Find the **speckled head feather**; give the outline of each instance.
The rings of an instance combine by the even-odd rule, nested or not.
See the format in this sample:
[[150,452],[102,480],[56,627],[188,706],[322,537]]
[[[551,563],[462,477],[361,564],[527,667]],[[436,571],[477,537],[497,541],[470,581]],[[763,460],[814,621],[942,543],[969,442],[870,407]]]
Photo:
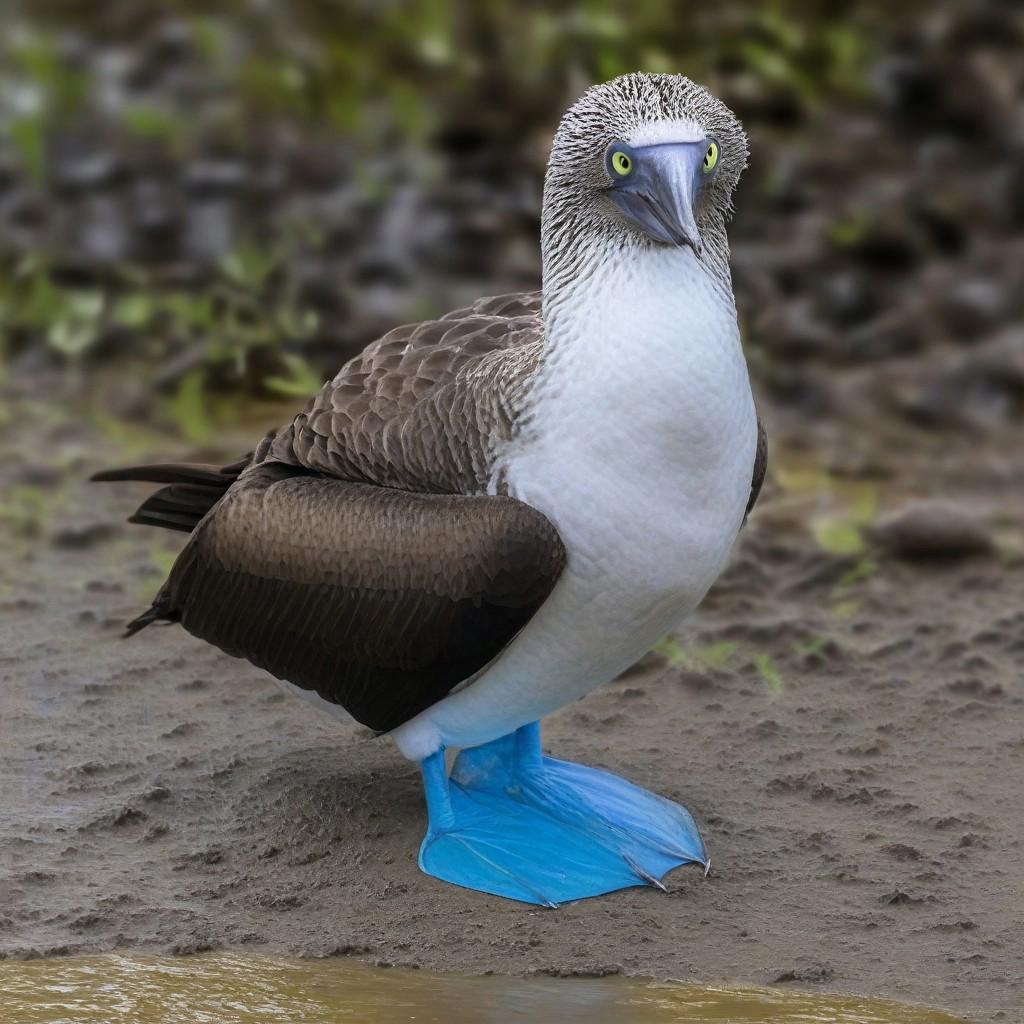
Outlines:
[[632,73],[590,88],[563,116],[554,140],[545,183],[542,241],[546,287],[584,270],[587,246],[600,237],[618,245],[656,245],[620,216],[607,196],[611,183],[604,156],[610,143],[619,140],[635,145],[714,138],[720,148],[719,164],[694,213],[708,247],[708,270],[727,275],[728,245],[724,227],[732,211],[732,194],[748,159],[747,139],[738,118],[719,99],[684,75]]

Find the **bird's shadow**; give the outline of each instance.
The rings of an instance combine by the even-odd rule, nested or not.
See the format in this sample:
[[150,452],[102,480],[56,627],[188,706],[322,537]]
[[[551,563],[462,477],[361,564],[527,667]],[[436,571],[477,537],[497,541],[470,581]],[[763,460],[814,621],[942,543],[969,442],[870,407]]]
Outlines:
[[287,827],[297,837],[343,840],[356,833],[382,835],[406,830],[421,831],[425,815],[419,771],[385,745],[372,742],[360,745],[358,750],[333,746],[314,747],[266,757],[261,764],[254,764],[251,782],[242,798],[271,827]]

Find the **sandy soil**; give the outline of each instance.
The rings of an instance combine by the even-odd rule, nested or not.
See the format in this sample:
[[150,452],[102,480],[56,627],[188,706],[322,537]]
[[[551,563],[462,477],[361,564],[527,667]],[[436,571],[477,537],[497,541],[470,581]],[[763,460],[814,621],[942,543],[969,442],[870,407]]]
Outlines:
[[[1000,551],[971,559],[916,562],[834,554],[813,541],[807,522],[835,497],[772,484],[727,574],[673,647],[547,721],[544,744],[556,755],[608,768],[687,804],[701,824],[715,865],[710,878],[685,868],[668,877],[669,893],[642,888],[545,912],[450,887],[418,873],[415,856],[425,820],[417,772],[385,741],[348,729],[280,692],[268,676],[171,628],[152,628],[131,641],[119,641],[119,628],[156,588],[177,538],[118,524],[141,492],[131,487],[87,490],[85,472],[120,455],[83,436],[82,426],[47,425],[26,414],[23,433],[4,442],[5,493],[41,493],[53,514],[4,541],[0,601],[0,958],[125,948],[180,952],[237,947],[474,972],[589,974],[612,972],[701,981],[810,986],[931,1003],[980,1021],[1017,1020],[1024,1001],[1024,863],[1020,798],[1024,780],[1024,559],[1013,553],[1024,478],[1010,439],[983,460],[943,443],[915,451],[884,445],[882,503],[886,508],[925,488],[967,501],[1000,537]],[[942,482],[946,465],[957,470],[956,488]]]

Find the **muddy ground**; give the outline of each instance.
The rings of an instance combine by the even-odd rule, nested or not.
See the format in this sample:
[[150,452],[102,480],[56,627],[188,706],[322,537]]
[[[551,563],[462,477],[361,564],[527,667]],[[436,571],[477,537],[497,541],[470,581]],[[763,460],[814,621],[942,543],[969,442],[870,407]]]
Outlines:
[[632,672],[549,719],[543,736],[549,752],[610,769],[688,805],[701,824],[715,866],[709,878],[685,868],[668,876],[668,894],[640,888],[546,912],[451,887],[419,873],[415,857],[425,820],[417,771],[385,740],[345,727],[280,691],[268,676],[167,626],[121,641],[120,627],[152,595],[178,539],[118,524],[140,492],[132,485],[102,490],[82,482],[88,470],[122,453],[72,418],[59,423],[24,404],[1,461],[6,495],[28,488],[44,493],[51,512],[5,538],[0,607],[0,779],[0,956],[25,957],[122,948],[184,953],[226,946],[470,972],[585,974],[612,972],[695,981],[793,985],[886,996],[944,1006],[979,1021],[1017,1020],[1024,997],[1024,891],[1020,799],[1024,781],[1024,563],[1018,512],[1024,505],[1021,457],[1012,435],[980,452],[919,436],[863,456],[881,480],[876,525],[909,494],[936,493],[966,509],[980,531],[965,546],[996,545],[971,557],[910,561],[884,553],[838,553],[847,523],[840,515],[864,484],[820,477],[828,453],[800,451],[777,429],[776,471],[728,571],[695,618]]
[[[9,3],[0,54],[0,957],[116,949],[190,952],[223,946],[470,972],[621,973],[688,980],[815,987],[933,1003],[981,1021],[1024,1019],[1024,382],[1024,11],[999,0],[894,4],[716,4],[667,20],[656,3],[614,18],[492,4],[430,5],[437,25],[350,5],[244,3],[193,19],[192,5]],[[705,82],[743,118],[753,153],[731,229],[735,289],[744,341],[772,447],[768,483],[729,569],[696,617],[631,673],[549,719],[543,735],[549,752],[615,771],[689,805],[703,829],[715,870],[677,870],[664,893],[634,889],[548,913],[449,887],[418,873],[415,858],[425,819],[417,772],[387,742],[344,727],[280,692],[268,676],[168,627],[120,641],[121,626],[155,594],[181,539],[121,523],[146,490],[86,485],[94,468],[158,458],[232,459],[293,411],[343,360],[382,331],[485,295],[538,286],[539,190],[552,130],[565,106],[590,82],[646,65],[683,70]],[[948,518],[893,527],[886,519],[920,497],[943,502]],[[930,557],[905,557],[930,539]]]

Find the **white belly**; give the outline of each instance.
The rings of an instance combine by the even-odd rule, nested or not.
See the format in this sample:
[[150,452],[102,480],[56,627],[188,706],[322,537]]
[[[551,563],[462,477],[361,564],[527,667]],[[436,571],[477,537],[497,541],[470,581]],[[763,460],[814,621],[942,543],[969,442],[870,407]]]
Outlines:
[[[439,745],[470,746],[488,741],[547,714],[618,675],[696,607],[725,564],[740,527],[749,496],[757,436],[756,416],[734,317],[714,320],[714,308],[702,310],[691,292],[683,310],[666,310],[667,329],[660,334],[648,324],[642,342],[651,346],[649,367],[622,359],[621,351],[603,353],[597,345],[577,346],[580,361],[560,360],[538,400],[529,431],[498,460],[510,493],[544,512],[557,528],[568,552],[567,566],[549,599],[507,649],[474,682],[433,706],[392,733],[404,754],[418,760]],[[695,316],[703,320],[696,344],[686,344],[686,328]]]

